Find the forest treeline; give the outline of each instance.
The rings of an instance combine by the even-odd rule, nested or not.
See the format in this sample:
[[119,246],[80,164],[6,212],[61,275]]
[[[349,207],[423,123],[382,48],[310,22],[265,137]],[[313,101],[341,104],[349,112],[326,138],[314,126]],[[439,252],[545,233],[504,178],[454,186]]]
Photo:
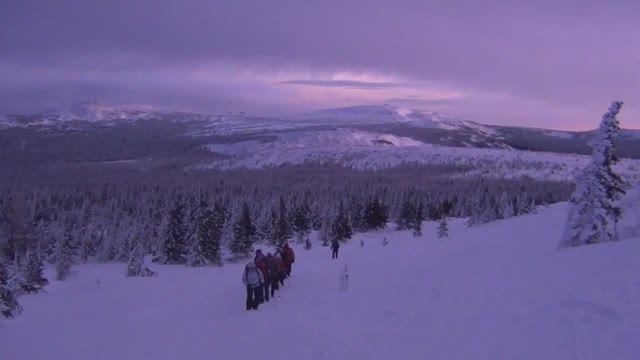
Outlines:
[[[308,249],[316,242],[326,244],[335,239],[346,241],[355,233],[385,228],[391,222],[398,230],[409,230],[420,236],[423,223],[449,217],[468,218],[469,226],[533,211],[535,206],[567,200],[573,188],[571,183],[535,180],[531,178],[507,179],[462,176],[465,169],[449,165],[405,165],[387,170],[356,170],[333,166],[287,166],[257,170],[211,171],[178,175],[137,176],[129,174],[118,180],[101,181],[99,177],[76,178],[54,185],[18,184],[4,185],[0,193],[0,241],[4,266],[24,283],[24,291],[36,291],[40,280],[30,273],[42,268],[44,262],[55,264],[57,277],[64,280],[73,264],[91,261],[104,262],[129,261],[131,267],[139,270],[142,257],[151,253],[155,262],[166,264],[217,265],[249,256],[257,243],[280,245],[289,240],[304,243]],[[319,236],[310,239],[315,230]]]

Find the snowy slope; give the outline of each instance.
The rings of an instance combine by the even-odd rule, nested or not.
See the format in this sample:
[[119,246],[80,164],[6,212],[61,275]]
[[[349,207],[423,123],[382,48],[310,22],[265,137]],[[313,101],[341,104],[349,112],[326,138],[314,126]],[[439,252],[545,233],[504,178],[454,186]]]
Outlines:
[[[450,240],[435,239],[435,224],[427,224],[424,237],[415,239],[405,232],[385,231],[361,235],[342,248],[340,259],[332,262],[328,249],[317,245],[310,252],[298,248],[293,278],[286,283],[278,298],[254,312],[244,312],[244,290],[240,282],[242,265],[194,269],[178,266],[161,266],[159,278],[124,278],[124,265],[84,265],[68,282],[51,284],[46,294],[21,297],[25,310],[19,318],[0,325],[0,358],[13,360],[58,359],[295,359],[299,360],[408,359],[526,359],[637,360],[640,353],[637,331],[640,327],[640,264],[637,260],[640,249],[640,238],[582,248],[558,250],[557,245],[566,218],[566,204],[558,204],[533,214],[466,229],[460,220],[453,221]],[[347,291],[339,291],[340,275],[346,265],[350,270],[350,285]],[[382,237],[388,237],[390,245],[382,247]],[[363,248],[358,247],[360,238],[366,242]]]

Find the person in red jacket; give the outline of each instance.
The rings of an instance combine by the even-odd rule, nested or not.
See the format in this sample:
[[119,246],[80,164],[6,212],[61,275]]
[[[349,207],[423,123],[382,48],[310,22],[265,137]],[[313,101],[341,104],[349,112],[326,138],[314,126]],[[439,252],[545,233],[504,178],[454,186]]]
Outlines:
[[263,282],[263,289],[264,293],[261,299],[267,302],[270,300],[270,294],[269,290],[271,285],[271,276],[267,262],[267,259],[260,249],[256,250],[256,254],[254,259],[254,263],[263,276],[264,281]]
[[286,275],[288,278],[291,274],[292,265],[295,261],[295,254],[293,250],[288,244],[289,243],[285,243],[283,249],[283,260],[285,264],[286,270]]

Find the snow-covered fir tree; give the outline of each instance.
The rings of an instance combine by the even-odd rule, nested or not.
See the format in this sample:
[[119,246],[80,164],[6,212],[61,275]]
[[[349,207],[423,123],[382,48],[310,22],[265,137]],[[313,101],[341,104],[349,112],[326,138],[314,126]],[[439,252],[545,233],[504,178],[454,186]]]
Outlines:
[[218,203],[213,209],[205,209],[201,211],[198,219],[196,219],[196,229],[191,239],[187,259],[187,263],[191,266],[221,265],[220,248],[220,244],[222,232],[222,228],[224,225],[224,211]]
[[363,229],[366,231],[373,230],[377,230],[384,229],[387,225],[389,216],[388,214],[388,210],[377,197],[372,200],[368,202],[364,210],[363,225]]
[[422,236],[422,224],[426,218],[426,212],[424,206],[421,201],[415,209],[415,213],[412,218],[410,224],[410,228],[412,231],[413,237],[417,237]]
[[498,205],[498,209],[499,217],[503,219],[511,217],[515,215],[515,212],[513,204],[509,198],[508,194],[505,192],[503,192],[500,197]]
[[571,197],[568,219],[560,246],[565,247],[572,247],[618,240],[617,231],[617,223],[621,214],[619,200],[624,193],[622,179],[613,171],[612,166],[618,160],[615,151],[614,142],[619,131],[617,116],[622,106],[622,102],[615,100],[604,115],[594,138],[590,143],[593,153],[591,161],[577,178],[575,191]]
[[274,227],[272,235],[272,244],[280,247],[290,239],[292,238],[293,234],[291,223],[288,215],[288,211],[283,197],[280,197],[278,205],[277,215],[275,219]]
[[417,210],[411,199],[407,196],[404,200],[401,207],[400,211],[396,219],[396,230],[403,230],[410,229],[415,222],[415,218],[417,217]]
[[439,222],[437,234],[438,238],[448,238],[449,236],[449,231],[447,217],[443,215]]
[[9,283],[9,276],[8,272],[7,265],[4,259],[0,255],[0,316],[7,318],[12,318],[19,314],[22,310],[22,308],[19,304],[17,300],[17,296],[14,290]]
[[351,238],[353,234],[353,230],[348,214],[344,208],[343,204],[341,202],[338,213],[333,222],[331,226],[331,240],[345,241]]
[[43,256],[40,252],[37,244],[33,244],[28,249],[23,261],[22,270],[23,276],[22,291],[28,293],[38,292],[44,288],[49,282],[44,275],[44,265]]
[[248,203],[243,203],[240,215],[233,226],[233,238],[229,248],[236,258],[246,258],[250,256],[253,251],[253,246],[256,234],[256,230],[252,222]]
[[185,222],[184,205],[181,200],[177,200],[174,205],[173,209],[169,213],[163,234],[164,240],[161,251],[160,262],[164,264],[183,264],[186,262],[187,248],[187,230]]
[[294,212],[292,228],[296,236],[297,243],[306,243],[312,228],[311,219],[311,212],[309,206],[305,200],[301,205],[296,208]]
[[139,276],[143,273],[144,267],[144,250],[141,241],[137,240],[134,240],[132,248],[129,254],[126,273],[126,277],[134,277]]
[[73,235],[73,223],[68,219],[67,222],[62,233],[58,235],[55,251],[55,258],[56,262],[55,266],[56,276],[56,280],[61,281],[66,279],[70,274],[72,265],[73,265],[75,257],[75,251]]
[[322,217],[322,225],[318,233],[318,238],[321,242],[323,246],[328,246],[331,241],[332,233],[332,225],[333,223],[330,216],[328,214]]
[[131,249],[129,253],[128,258],[126,274],[127,277],[148,277],[157,276],[157,272],[150,269],[145,262],[145,258],[146,252],[144,248],[144,245],[141,239],[141,236],[137,235],[132,241],[131,245]]

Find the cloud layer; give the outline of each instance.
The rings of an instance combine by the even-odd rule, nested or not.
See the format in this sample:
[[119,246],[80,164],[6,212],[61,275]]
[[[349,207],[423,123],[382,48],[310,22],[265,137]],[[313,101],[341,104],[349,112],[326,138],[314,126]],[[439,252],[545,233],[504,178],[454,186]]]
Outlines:
[[157,1],[153,0],[96,2],[61,0],[55,2],[6,0],[0,3],[0,81],[0,112],[35,111],[93,97],[121,103],[134,102],[199,111],[223,111],[278,112],[396,100],[419,107],[451,112],[474,120],[492,123],[561,128],[592,128],[613,98],[626,100],[622,125],[640,128],[640,24],[637,20],[640,4],[635,1],[606,2],[592,1],[512,1],[500,4],[472,1],[324,1],[320,2],[239,0],[233,1]]

